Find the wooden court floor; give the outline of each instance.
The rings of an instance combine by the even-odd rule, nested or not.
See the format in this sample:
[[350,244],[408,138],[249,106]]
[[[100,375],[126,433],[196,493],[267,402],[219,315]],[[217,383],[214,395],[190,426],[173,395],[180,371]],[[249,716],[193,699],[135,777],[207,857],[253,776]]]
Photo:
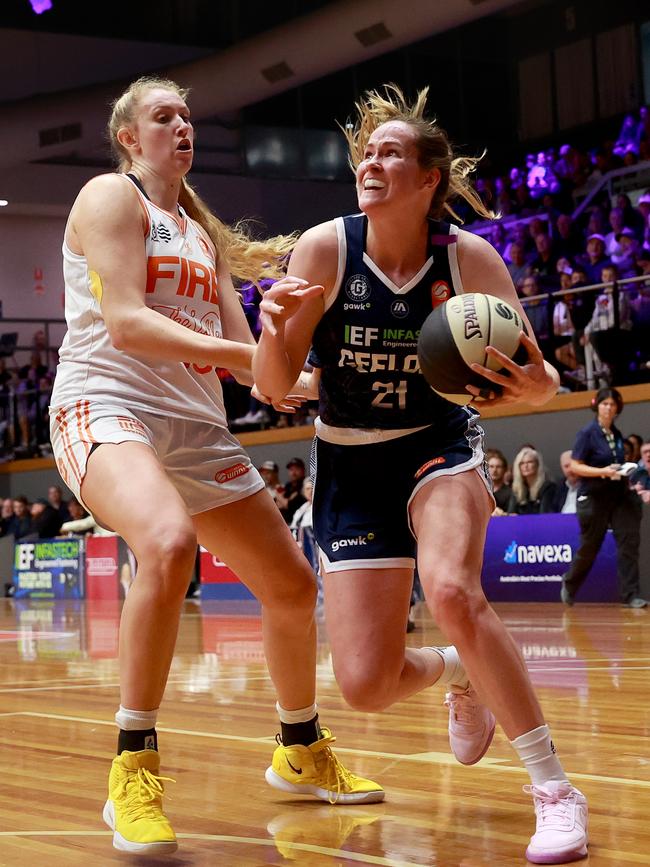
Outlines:
[[[378,715],[359,714],[345,708],[334,683],[324,625],[319,650],[319,699],[321,719],[336,732],[340,757],[355,770],[380,781],[388,792],[384,804],[339,808],[307,799],[294,799],[268,787],[262,778],[274,747],[275,720],[273,691],[265,669],[256,603],[186,603],[166,699],[158,721],[163,772],[178,781],[169,787],[166,806],[180,839],[179,853],[164,859],[140,859],[115,852],[100,816],[116,735],[112,717],[118,703],[117,646],[118,604],[82,602],[23,602],[2,599],[0,609],[0,865],[112,865],[116,864],[239,865],[433,865],[439,867],[505,867],[527,864],[523,854],[533,826],[532,804],[520,788],[527,780],[500,729],[486,758],[470,769],[456,764],[448,749],[442,688],[433,688]],[[543,703],[560,756],[571,777],[591,801],[591,837],[589,867],[650,864],[650,613],[612,606],[584,605],[568,610],[557,604],[500,605],[498,609],[524,654]],[[444,643],[427,611],[420,605],[411,645]]]

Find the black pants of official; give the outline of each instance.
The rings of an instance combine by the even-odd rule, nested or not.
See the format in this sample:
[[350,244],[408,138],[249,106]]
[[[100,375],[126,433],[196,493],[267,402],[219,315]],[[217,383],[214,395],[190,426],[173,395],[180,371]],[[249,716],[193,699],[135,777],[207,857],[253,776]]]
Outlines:
[[569,593],[573,598],[586,579],[601,546],[608,528],[612,528],[617,548],[617,570],[621,602],[626,602],[639,595],[639,565],[640,527],[642,516],[642,508],[639,496],[634,491],[624,490],[611,495],[590,495],[577,503],[577,515],[581,531],[580,545],[570,567],[563,580]]

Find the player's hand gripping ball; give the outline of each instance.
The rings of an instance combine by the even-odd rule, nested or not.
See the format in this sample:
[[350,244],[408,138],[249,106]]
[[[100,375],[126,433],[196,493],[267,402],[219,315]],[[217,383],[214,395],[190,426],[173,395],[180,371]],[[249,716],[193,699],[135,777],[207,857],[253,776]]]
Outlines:
[[526,363],[529,354],[520,344],[520,331],[528,332],[519,313],[508,303],[494,296],[481,293],[468,293],[454,296],[434,309],[423,323],[418,342],[418,358],[422,373],[433,390],[447,400],[462,406],[476,399],[464,389],[470,384],[495,395],[501,394],[502,388],[471,370],[470,364],[477,363],[491,370],[505,372],[498,361],[486,353],[486,346],[492,346],[519,364]]

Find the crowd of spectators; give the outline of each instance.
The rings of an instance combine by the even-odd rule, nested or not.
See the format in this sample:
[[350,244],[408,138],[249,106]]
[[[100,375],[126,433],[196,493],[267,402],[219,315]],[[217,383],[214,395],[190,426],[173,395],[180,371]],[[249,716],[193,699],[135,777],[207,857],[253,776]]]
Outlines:
[[[486,451],[486,464],[492,483],[496,506],[492,516],[523,515],[553,513],[576,513],[576,499],[579,479],[571,469],[571,450],[562,451],[559,461],[559,474],[548,470],[541,451],[528,442],[520,448],[510,465],[505,455],[499,449],[491,448]],[[638,468],[629,478],[629,483],[644,503],[650,503],[650,440],[644,441],[639,434],[629,434],[624,441],[625,461],[638,464]]]
[[0,537],[10,537],[17,541],[26,542],[72,535],[82,536],[91,534],[105,535],[109,532],[100,526],[92,515],[73,496],[68,500],[64,500],[62,488],[56,484],[48,488],[47,497],[38,497],[31,502],[25,495],[3,499],[0,504]]
[[14,356],[0,357],[0,460],[41,455],[49,450],[49,429],[48,408],[55,372],[55,364],[50,363],[51,352],[46,343],[44,331],[40,330],[33,335],[31,355],[26,364],[15,364]]

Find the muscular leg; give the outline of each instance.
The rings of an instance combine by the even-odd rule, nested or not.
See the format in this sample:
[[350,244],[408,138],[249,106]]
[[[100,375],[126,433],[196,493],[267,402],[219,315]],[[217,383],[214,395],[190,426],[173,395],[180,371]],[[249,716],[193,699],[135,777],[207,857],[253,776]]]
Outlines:
[[379,711],[435,683],[441,676],[444,665],[439,655],[433,651],[405,648],[406,626],[410,602],[413,578],[413,570],[403,569],[359,569],[326,573],[323,580],[327,629],[332,650],[334,673],[344,697],[351,706],[362,711]]
[[436,621],[448,639],[458,650],[471,682],[483,702],[491,709],[511,740],[542,725],[544,720],[519,649],[484,596],[480,580],[485,533],[491,509],[487,492],[477,472],[471,471],[452,476],[441,476],[428,483],[415,496],[411,509],[412,522],[418,539],[418,571],[428,604]]
[[89,458],[87,473],[82,486],[82,497],[95,516],[125,539],[137,558],[137,574],[124,603],[121,620],[119,641],[121,704],[133,710],[152,710],[160,707],[175,646],[181,609],[192,572],[196,551],[196,535],[182,499],[167,477],[152,449],[142,443],[127,442],[119,444],[102,444]]
[[316,598],[316,579],[307,561],[298,547],[280,513],[265,490],[241,500],[194,516],[194,524],[201,545],[226,563],[262,604],[264,647],[270,674],[276,688],[280,705],[286,710],[304,708],[313,704],[315,696],[316,628],[314,613]]

